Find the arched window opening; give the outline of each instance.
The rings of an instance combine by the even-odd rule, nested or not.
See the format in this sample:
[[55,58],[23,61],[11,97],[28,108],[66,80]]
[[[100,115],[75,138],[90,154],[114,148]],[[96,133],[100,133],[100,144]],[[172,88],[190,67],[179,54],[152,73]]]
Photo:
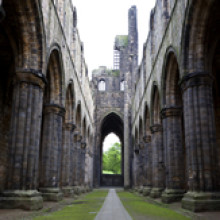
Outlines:
[[125,85],[125,81],[123,81],[125,80],[121,81],[120,86],[120,91],[124,91]]
[[106,136],[103,142],[102,161],[102,174],[108,174],[112,175],[117,174],[121,174],[122,172],[122,167],[121,169],[122,161],[122,156],[121,143],[119,137],[113,133],[110,133],[110,134]]
[[99,91],[105,91],[106,89],[106,84],[104,80],[100,80],[102,81],[99,81],[98,88]]

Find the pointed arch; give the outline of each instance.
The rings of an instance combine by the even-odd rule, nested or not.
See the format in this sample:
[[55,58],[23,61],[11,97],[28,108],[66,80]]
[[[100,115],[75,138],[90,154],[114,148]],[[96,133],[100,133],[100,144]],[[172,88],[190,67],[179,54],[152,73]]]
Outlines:
[[162,102],[164,107],[170,107],[174,106],[177,107],[182,107],[182,100],[181,89],[179,84],[180,78],[179,67],[175,51],[174,49],[170,47],[167,51],[164,62],[162,78],[162,95],[163,93]]
[[[194,0],[189,2],[188,6],[187,4],[186,17],[182,32],[182,66],[185,71],[184,75],[191,73],[199,72],[204,73],[204,71],[208,71],[210,54],[207,52],[214,49],[208,44],[207,37],[214,34],[215,36],[219,35],[215,32],[220,28],[214,29],[210,26],[210,22],[217,18],[219,13],[220,4],[218,0],[210,0],[198,1]],[[213,45],[217,43],[213,37],[212,42]],[[220,22],[218,20],[214,20],[215,25]]]
[[75,96],[73,87],[73,83],[70,83],[67,88],[66,92],[65,107],[66,111],[65,116],[65,123],[73,123],[74,119],[74,112],[75,100]]
[[14,43],[14,47],[16,52],[16,65],[17,69],[24,69],[27,71],[33,70],[39,74],[45,71],[45,66],[45,37],[42,18],[43,18],[40,4],[41,4],[39,0],[35,0],[19,1],[13,0],[11,1],[3,1],[2,7],[5,9],[6,15],[2,23],[2,26],[7,27],[7,32],[10,33],[10,36],[16,36]]
[[151,123],[152,125],[155,124],[161,124],[161,117],[160,113],[161,111],[160,100],[160,96],[157,84],[155,83],[154,82],[152,87],[151,94],[151,121],[152,119]]
[[62,61],[60,58],[60,53],[58,50],[54,49],[51,53],[48,60],[47,75],[46,73],[47,80],[48,82],[46,87],[44,104],[56,104],[62,106],[63,104],[63,89],[64,91],[63,84],[63,78]]

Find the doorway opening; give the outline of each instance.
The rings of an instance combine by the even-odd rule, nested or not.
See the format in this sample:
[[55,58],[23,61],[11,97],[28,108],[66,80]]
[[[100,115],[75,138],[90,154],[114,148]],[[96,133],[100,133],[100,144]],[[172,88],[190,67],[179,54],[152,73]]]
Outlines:
[[110,134],[106,136],[103,142],[102,159],[102,174],[110,174],[108,175],[122,174],[122,157],[121,142],[118,136],[113,133],[110,133]]

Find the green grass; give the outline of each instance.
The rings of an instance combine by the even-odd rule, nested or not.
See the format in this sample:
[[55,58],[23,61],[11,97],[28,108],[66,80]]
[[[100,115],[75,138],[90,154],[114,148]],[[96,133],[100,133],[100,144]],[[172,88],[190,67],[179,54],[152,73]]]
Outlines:
[[103,169],[102,174],[115,174],[111,171],[104,170]]
[[108,191],[106,190],[94,190],[94,191],[88,194],[80,200],[75,200],[72,205],[70,205],[66,207],[59,211],[54,212],[46,216],[40,216],[33,219],[37,220],[48,220],[46,219],[55,220],[66,220],[64,219],[73,220],[93,220],[99,211],[103,203]]
[[185,220],[190,219],[174,211],[167,208],[161,207],[157,205],[152,204],[145,201],[144,198],[129,192],[117,192],[118,196],[120,197],[121,201],[128,212],[134,220],[152,219],[169,220]]

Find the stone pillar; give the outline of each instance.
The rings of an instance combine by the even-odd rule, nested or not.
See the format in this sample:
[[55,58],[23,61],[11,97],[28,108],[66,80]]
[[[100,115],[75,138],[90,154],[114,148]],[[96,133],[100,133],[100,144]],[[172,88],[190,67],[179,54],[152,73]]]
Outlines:
[[81,157],[81,148],[82,136],[80,132],[78,131],[76,131],[75,135],[75,139],[76,143],[75,141],[76,148],[75,149],[76,151],[75,156],[76,154],[75,160],[76,158],[75,163],[76,163],[74,183],[75,192],[78,196],[81,192],[80,186],[81,182],[81,168],[82,164]]
[[74,193],[77,194],[78,194],[78,183],[77,174],[78,164],[77,166],[78,160],[78,142],[80,142],[81,138],[80,133],[78,131],[74,131],[76,132],[73,132],[73,145],[71,147],[71,159],[70,157],[71,161],[70,163],[71,169],[71,174],[72,174],[70,178],[71,178],[71,187],[72,185],[74,189]]
[[44,106],[44,116],[42,136],[42,145],[41,172],[40,187],[40,191],[44,199],[48,201],[58,201],[62,199],[62,193],[60,189],[60,180],[61,166],[62,144],[62,124],[65,111],[63,107],[55,104],[49,104]]
[[134,189],[137,190],[138,190],[139,182],[139,152],[140,154],[139,145],[137,144],[135,144],[134,154],[133,163],[133,171]]
[[43,74],[37,74],[33,72],[16,72],[13,94],[13,101],[9,142],[8,176],[6,190],[0,194],[0,208],[18,208],[30,210],[36,210],[42,208],[43,204],[43,200],[40,193],[37,191],[38,183],[39,148],[41,127],[42,113],[43,89],[46,81]]
[[184,196],[182,203],[182,207],[193,211],[216,210],[220,210],[220,195],[216,188],[216,168],[217,170],[216,161],[216,131],[213,105],[212,84],[212,80],[210,75],[206,73],[194,73],[183,78],[182,84],[184,107],[185,142],[186,147],[188,178],[188,183],[189,191]]
[[138,167],[139,171],[139,193],[143,193],[143,187],[145,183],[146,177],[144,171],[144,166],[145,160],[144,162],[145,158],[144,159],[145,155],[145,147],[143,141],[140,141],[139,144],[139,169]]
[[145,160],[146,168],[146,172],[143,174],[146,175],[146,186],[144,186],[143,194],[144,196],[148,196],[150,194],[152,187],[152,157],[151,140],[151,136],[150,135],[144,136],[143,139],[145,144],[146,152]]
[[153,187],[151,191],[150,196],[153,198],[157,198],[161,196],[162,192],[164,189],[164,181],[165,183],[164,177],[165,179],[164,172],[164,155],[163,148],[162,129],[162,125],[160,124],[156,124],[151,127],[152,135],[152,156],[153,176]]
[[185,154],[183,136],[182,113],[182,107],[171,107],[162,109],[163,127],[163,135],[165,155],[166,177],[166,188],[162,195],[162,202],[169,203],[181,200],[185,191]]
[[72,163],[71,164],[72,159],[71,158],[72,154],[71,153],[71,149],[73,144],[72,139],[73,132],[76,126],[72,123],[65,123],[63,127],[63,140],[62,159],[62,168],[61,175],[62,181],[61,179],[62,185],[62,191],[64,196],[68,197],[73,195],[73,188],[71,183],[72,171],[71,167]]
[[81,143],[80,156],[81,160],[80,173],[80,184],[81,186],[85,186],[85,160],[86,146],[87,144],[84,139]]
[[87,188],[90,186],[90,179],[89,175],[90,169],[89,171],[90,167],[90,158],[89,147],[87,146],[85,150],[85,184]]

